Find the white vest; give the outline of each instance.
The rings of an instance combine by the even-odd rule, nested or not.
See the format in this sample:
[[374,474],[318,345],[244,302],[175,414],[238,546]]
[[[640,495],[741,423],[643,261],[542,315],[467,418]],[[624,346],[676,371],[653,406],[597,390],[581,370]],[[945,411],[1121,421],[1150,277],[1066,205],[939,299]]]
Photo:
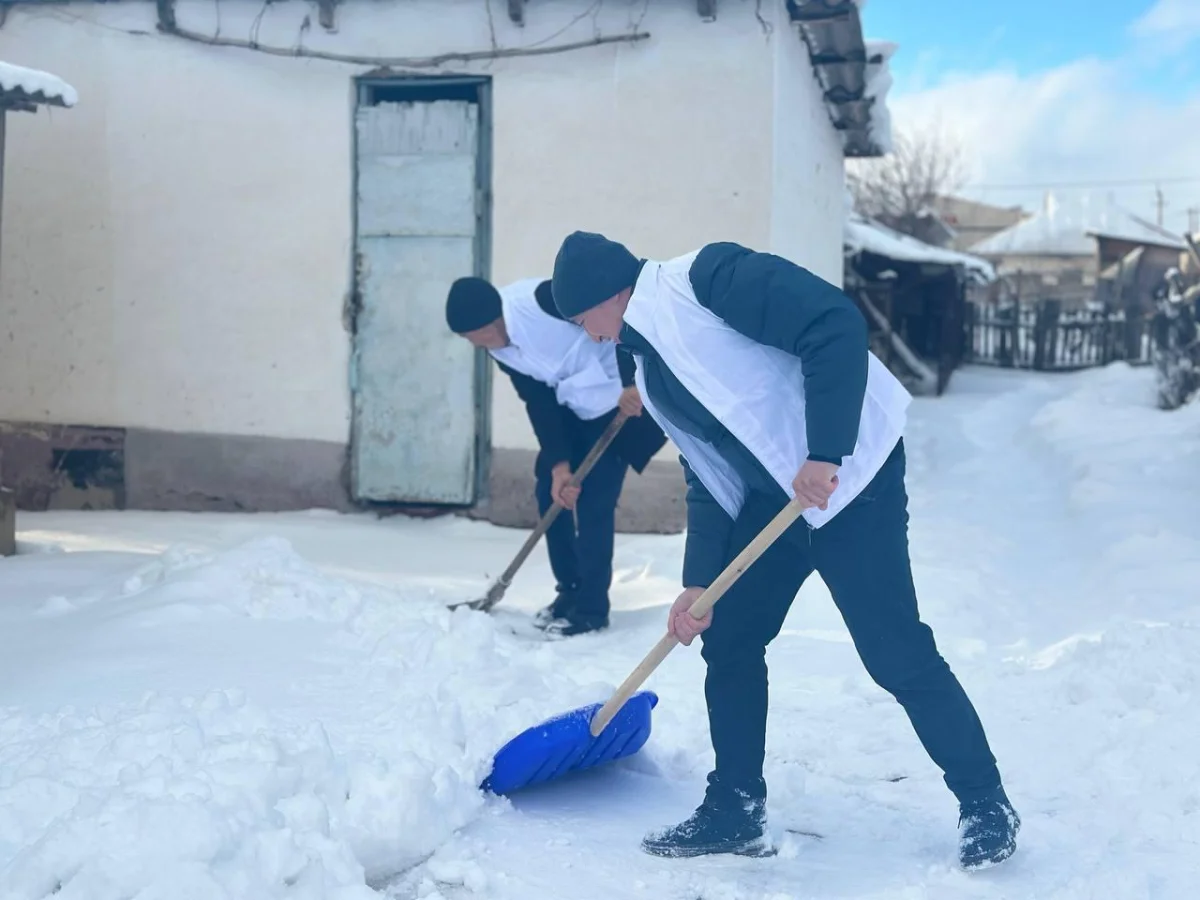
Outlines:
[[536,303],[535,288],[544,279],[530,278],[500,288],[503,315],[510,342],[509,346],[489,352],[492,357],[514,369],[552,387],[558,401],[584,420],[596,419],[615,408],[622,390],[614,343],[595,343],[581,327],[550,316]]
[[[661,263],[647,261],[637,281],[623,319],[649,342],[681,384],[757,458],[789,497],[795,497],[791,482],[808,456],[802,362],[798,357],[744,336],[698,302],[687,274],[699,251]],[[839,483],[824,511],[814,507],[802,514],[814,529],[829,521],[867,486],[901,438],[911,395],[872,353],[856,446],[838,472]],[[731,518],[738,517],[747,488],[734,468],[710,444],[673,426],[659,411],[646,391],[641,359],[635,376],[644,406],[681,451],[695,474]]]

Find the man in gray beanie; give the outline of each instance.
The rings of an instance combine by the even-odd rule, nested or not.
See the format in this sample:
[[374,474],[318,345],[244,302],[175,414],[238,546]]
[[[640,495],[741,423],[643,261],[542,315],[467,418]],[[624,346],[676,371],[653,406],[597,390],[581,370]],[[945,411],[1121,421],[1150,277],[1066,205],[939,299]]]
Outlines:
[[[911,396],[868,349],[866,322],[851,299],[835,286],[781,257],[719,242],[666,262],[639,260],[623,246],[596,233],[576,232],[564,239],[551,278],[558,310],[599,341],[614,341],[637,360],[636,381],[645,408],[680,449],[687,486],[687,528],[681,593],[669,610],[667,628],[686,646],[702,634],[706,700],[715,761],[704,800],[689,819],[643,840],[645,851],[666,857],[715,853],[768,854],[763,771],[767,709],[766,647],[776,636],[803,581],[817,571],[831,592],[868,674],[900,703],[920,740],[959,802],[959,862],[968,870],[998,863],[1013,854],[1020,821],[1005,792],[981,722],[967,695],[937,648],[931,629],[920,619],[908,552],[903,429]],[[802,517],[758,558],[702,620],[687,612],[704,589],[793,497],[804,502]]]

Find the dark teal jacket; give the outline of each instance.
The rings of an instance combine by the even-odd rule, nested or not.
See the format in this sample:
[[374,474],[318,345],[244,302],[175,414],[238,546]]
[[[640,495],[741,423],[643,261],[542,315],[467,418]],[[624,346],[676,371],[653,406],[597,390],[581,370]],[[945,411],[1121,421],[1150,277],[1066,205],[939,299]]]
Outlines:
[[[854,451],[867,379],[868,347],[866,320],[846,293],[805,269],[778,256],[725,242],[706,245],[695,258],[688,275],[698,301],[737,331],[758,342],[790,352],[803,360],[807,440],[810,459],[838,463]],[[684,388],[641,334],[625,324],[620,336],[620,349],[641,355],[648,398],[673,425],[710,443],[754,491],[783,494],[754,456]],[[684,586],[708,587],[728,561],[728,541],[733,522],[682,459],[687,482],[688,534],[683,571]]]

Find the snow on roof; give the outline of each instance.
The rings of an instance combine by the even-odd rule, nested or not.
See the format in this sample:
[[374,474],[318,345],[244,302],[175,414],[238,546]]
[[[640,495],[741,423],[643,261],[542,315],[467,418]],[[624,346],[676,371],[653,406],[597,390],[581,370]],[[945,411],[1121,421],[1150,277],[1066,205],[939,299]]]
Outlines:
[[864,251],[893,260],[964,267],[970,274],[987,282],[996,278],[994,268],[985,260],[973,255],[931,245],[889,228],[882,224],[851,211],[846,218],[844,229],[844,245],[851,254]]
[[78,95],[74,88],[53,74],[0,61],[0,97],[4,94],[15,94],[18,100],[33,104],[42,103],[72,107],[78,102]]
[[1030,217],[993,235],[970,248],[973,253],[994,256],[1024,255],[1091,256],[1096,252],[1094,236],[1098,235],[1147,244],[1185,249],[1182,239],[1142,219],[1110,200],[1102,205],[1093,204],[1086,198],[1064,206],[1052,194],[1048,194],[1042,209]]
[[885,154],[893,150],[891,115],[886,103],[886,95],[893,83],[889,67],[889,60],[898,47],[897,43],[881,40],[864,40],[867,58],[865,96],[873,100],[870,113],[869,134],[874,144]]
[[1125,217],[1113,225],[1103,225],[1089,231],[1089,235],[1165,247],[1182,250],[1187,250],[1185,241],[1180,237],[1131,213],[1126,213]]

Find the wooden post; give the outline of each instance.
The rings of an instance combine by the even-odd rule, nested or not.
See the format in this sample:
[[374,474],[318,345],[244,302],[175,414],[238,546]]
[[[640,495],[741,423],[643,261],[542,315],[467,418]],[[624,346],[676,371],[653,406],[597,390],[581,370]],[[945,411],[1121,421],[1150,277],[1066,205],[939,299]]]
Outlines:
[[1132,303],[1126,306],[1124,328],[1125,358],[1131,365],[1141,361],[1142,353],[1143,316],[1141,310]]
[[965,355],[966,299],[965,277],[957,267],[940,280],[946,288],[943,293],[944,301],[943,314],[940,321],[940,333],[938,337],[938,380],[936,393],[939,397],[944,393],[954,370],[962,364]]
[[1016,290],[1011,328],[1011,350],[1010,365],[1021,369],[1024,360],[1021,337],[1023,329],[1022,322],[1023,296],[1023,270],[1018,270]]
[[1033,336],[1033,358],[1032,365],[1035,370],[1040,371],[1045,368],[1045,338],[1044,327],[1045,321],[1044,312],[1045,300],[1035,306],[1035,312]]
[[15,526],[16,510],[16,494],[8,488],[0,487],[0,556],[11,556],[16,554],[16,530]]
[[1107,366],[1111,360],[1112,353],[1111,346],[1111,339],[1110,312],[1106,304],[1095,321],[1096,333],[1099,337],[1099,352],[1098,365],[1102,367]]
[[[14,492],[3,487],[3,453],[0,449],[0,556],[14,555],[16,551],[15,534],[16,499]],[[0,108],[0,211],[3,207],[3,194],[6,111]]]
[[964,320],[963,324],[964,332],[964,361],[973,362],[977,360],[980,355],[977,343],[977,308],[975,302],[969,302],[964,309]]
[[1056,299],[1045,299],[1038,304],[1035,321],[1034,342],[1034,356],[1033,367],[1040,371],[1051,370],[1057,367],[1057,352],[1061,303]]
[[1015,353],[1018,335],[1020,305],[1003,310],[998,307],[994,312],[999,340],[998,359],[1001,367],[1013,367],[1015,363]]

